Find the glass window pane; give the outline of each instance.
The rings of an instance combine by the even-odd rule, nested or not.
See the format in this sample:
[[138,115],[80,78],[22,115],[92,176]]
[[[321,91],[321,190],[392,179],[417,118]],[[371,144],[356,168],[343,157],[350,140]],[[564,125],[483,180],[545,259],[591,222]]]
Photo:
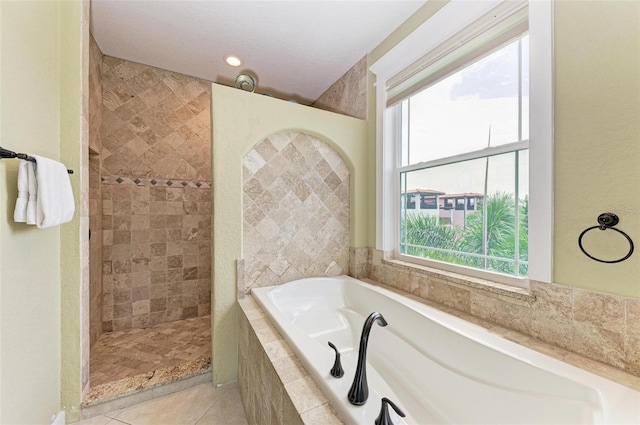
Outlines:
[[[515,226],[516,222],[515,211],[515,153],[490,157],[487,164],[488,181],[487,186],[487,195],[483,202],[482,211],[477,217],[486,217],[485,242],[485,252],[481,248],[479,252],[495,258],[508,259],[512,261],[504,261],[491,258],[482,263],[482,268],[489,270],[511,275],[515,275]],[[473,223],[480,228],[481,223]]]
[[[526,275],[526,265],[519,262],[527,260],[527,208],[523,208],[528,199],[528,181],[523,175],[528,174],[528,151],[521,151],[429,168],[401,173],[401,194],[400,253],[512,275]],[[516,215],[516,183],[518,188],[519,208]],[[422,199],[431,199],[432,208]],[[516,262],[516,250],[520,253]]]
[[[495,146],[519,141],[519,42],[517,40],[424,90],[403,102],[403,114],[408,114],[409,120],[405,129],[408,139],[403,141],[403,164],[413,164],[451,156],[484,148],[488,145]],[[527,88],[528,86],[528,63],[527,65]],[[523,122],[523,134],[525,130]]]

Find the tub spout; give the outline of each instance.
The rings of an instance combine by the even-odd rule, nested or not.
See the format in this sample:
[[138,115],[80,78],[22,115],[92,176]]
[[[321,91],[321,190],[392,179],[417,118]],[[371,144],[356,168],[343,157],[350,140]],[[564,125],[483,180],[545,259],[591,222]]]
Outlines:
[[376,320],[380,326],[387,326],[387,323],[383,316],[378,312],[372,312],[365,321],[362,331],[359,348],[359,353],[355,376],[348,394],[348,399],[351,404],[358,405],[364,405],[368,397],[368,388],[366,372],[366,359],[368,340],[371,329]]

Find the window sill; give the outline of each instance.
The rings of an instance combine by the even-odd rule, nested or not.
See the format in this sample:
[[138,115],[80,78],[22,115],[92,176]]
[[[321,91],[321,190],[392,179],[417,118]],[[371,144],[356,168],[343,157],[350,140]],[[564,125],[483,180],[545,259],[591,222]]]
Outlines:
[[433,276],[450,283],[472,288],[478,290],[489,292],[497,295],[519,300],[530,303],[536,300],[535,296],[531,294],[530,289],[521,288],[492,281],[438,269],[395,259],[382,259],[382,264],[394,266],[412,273],[427,276]]

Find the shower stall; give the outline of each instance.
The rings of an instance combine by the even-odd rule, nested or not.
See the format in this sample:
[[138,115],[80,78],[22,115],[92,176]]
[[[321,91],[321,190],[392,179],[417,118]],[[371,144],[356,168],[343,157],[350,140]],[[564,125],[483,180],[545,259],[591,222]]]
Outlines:
[[90,181],[90,309],[89,314],[90,346],[89,401],[95,401],[95,389],[108,384],[112,392],[127,392],[141,376],[168,376],[173,380],[210,371],[211,343],[210,309],[211,305],[211,192],[210,82],[104,55],[91,36],[89,83]]

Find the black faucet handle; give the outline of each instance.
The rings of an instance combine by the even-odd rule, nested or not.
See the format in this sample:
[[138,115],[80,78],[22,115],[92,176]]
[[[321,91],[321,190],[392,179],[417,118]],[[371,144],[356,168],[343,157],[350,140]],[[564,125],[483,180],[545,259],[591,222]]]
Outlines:
[[342,367],[340,357],[340,353],[334,344],[328,341],[328,345],[335,351],[335,359],[334,364],[330,372],[332,377],[338,378],[342,378],[344,374],[344,371]]
[[382,404],[380,413],[375,422],[375,425],[393,425],[389,413],[388,406],[390,405],[394,410],[400,417],[407,417],[398,406],[386,397],[382,397]]

